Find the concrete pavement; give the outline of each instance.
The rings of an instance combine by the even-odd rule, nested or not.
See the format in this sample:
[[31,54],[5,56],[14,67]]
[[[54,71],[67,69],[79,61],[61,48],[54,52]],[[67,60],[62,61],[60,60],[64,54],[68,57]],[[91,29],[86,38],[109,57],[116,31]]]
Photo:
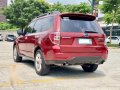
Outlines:
[[109,57],[107,61],[102,65],[100,65],[97,71],[93,73],[85,73],[79,65],[75,66],[61,67],[53,67],[51,70],[50,74],[46,76],[38,76],[35,71],[34,68],[34,64],[32,61],[26,60],[20,63],[16,63],[13,61],[12,54],[12,47],[13,43],[11,42],[0,42],[0,90],[120,90],[120,49],[118,48],[110,48],[109,51]]

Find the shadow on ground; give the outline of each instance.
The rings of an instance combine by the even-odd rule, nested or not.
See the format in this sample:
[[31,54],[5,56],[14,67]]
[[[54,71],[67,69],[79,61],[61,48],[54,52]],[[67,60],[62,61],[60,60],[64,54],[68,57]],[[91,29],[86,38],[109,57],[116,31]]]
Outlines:
[[[92,73],[88,73],[83,71],[80,65],[76,65],[78,66],[52,66],[50,70],[50,72],[47,76],[54,78],[69,78],[67,79],[71,78],[70,79],[85,78],[94,78],[105,77],[106,76],[105,73],[99,70],[97,70],[97,71]],[[22,63],[33,69],[34,69],[34,62],[29,60],[24,60]]]

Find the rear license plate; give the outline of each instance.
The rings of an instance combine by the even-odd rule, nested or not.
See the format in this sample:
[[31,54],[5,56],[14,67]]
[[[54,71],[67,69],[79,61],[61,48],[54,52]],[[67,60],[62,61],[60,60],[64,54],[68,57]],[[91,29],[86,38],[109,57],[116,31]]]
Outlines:
[[79,38],[78,42],[80,43],[78,44],[87,44],[91,45],[92,44],[92,40],[90,39],[83,38]]

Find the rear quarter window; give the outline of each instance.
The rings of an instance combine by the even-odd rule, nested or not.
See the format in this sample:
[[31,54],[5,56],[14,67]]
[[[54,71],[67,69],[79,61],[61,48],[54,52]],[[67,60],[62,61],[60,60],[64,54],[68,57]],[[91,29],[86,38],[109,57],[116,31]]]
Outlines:
[[41,32],[46,31],[52,28],[54,21],[54,17],[52,16],[48,17],[47,17],[40,19],[38,19],[37,22],[36,21],[34,28],[36,33],[37,32]]

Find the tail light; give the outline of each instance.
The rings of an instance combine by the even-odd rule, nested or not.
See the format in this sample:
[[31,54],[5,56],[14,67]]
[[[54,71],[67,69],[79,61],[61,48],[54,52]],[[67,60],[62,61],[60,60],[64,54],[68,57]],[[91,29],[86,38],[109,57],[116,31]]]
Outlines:
[[105,38],[98,38],[98,40],[99,44],[103,44],[106,45],[106,41]]
[[49,36],[50,39],[52,43],[56,45],[60,45],[60,32],[53,32],[55,33],[51,33]]

